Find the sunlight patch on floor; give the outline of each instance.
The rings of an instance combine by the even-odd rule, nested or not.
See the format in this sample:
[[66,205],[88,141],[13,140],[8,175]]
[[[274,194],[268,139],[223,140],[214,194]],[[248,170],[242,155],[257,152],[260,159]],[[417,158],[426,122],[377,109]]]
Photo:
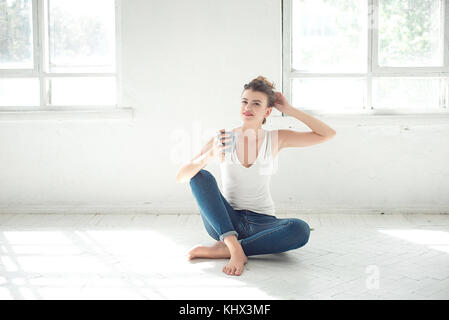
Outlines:
[[412,229],[395,229],[391,230],[379,230],[379,232],[411,242],[416,244],[427,245],[429,248],[449,253],[449,233],[445,231],[426,230]]
[[274,298],[261,290],[247,284],[240,278],[233,278],[224,274],[221,270],[227,259],[187,261],[187,245],[180,245],[170,237],[158,231],[150,230],[110,229],[104,230],[27,231],[3,231],[2,255],[0,262],[6,274],[11,275],[3,281],[9,285],[0,289],[0,299],[8,299],[19,296],[23,299],[180,299],[188,297],[192,299],[207,299],[211,297],[227,299],[230,295],[238,299],[270,299]]

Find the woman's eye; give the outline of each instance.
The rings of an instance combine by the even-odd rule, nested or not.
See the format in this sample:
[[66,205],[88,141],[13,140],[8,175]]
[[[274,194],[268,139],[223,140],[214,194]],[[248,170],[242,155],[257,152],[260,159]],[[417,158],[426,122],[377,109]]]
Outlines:
[[[260,106],[260,103],[254,103],[258,106]],[[243,101],[241,102],[246,104],[248,102],[245,101]]]

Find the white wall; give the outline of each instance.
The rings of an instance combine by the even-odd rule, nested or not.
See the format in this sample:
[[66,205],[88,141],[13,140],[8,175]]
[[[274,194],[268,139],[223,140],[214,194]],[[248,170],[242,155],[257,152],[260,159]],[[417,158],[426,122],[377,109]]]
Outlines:
[[[131,212],[178,213],[199,212],[188,184],[177,184],[174,179],[182,161],[196,154],[211,133],[221,128],[235,127],[240,124],[239,99],[244,84],[260,74],[274,81],[280,90],[282,75],[281,18],[280,0],[191,0],[123,0],[122,5],[122,48],[123,106],[134,108],[134,118],[107,119],[78,115],[74,118],[48,115],[43,116],[0,117],[0,212],[95,212],[126,213]],[[326,143],[306,148],[285,149],[280,152],[278,171],[272,178],[272,194],[278,212],[302,211],[333,212],[449,212],[449,119],[445,117],[395,117],[391,116],[341,117],[319,116],[337,131],[337,137]],[[292,118],[272,117],[264,128],[270,129],[290,127],[297,130],[309,130],[304,124]],[[215,174],[220,183],[218,162],[204,168]],[[181,152],[179,134],[184,137],[185,151]],[[176,162],[174,156],[180,153],[185,157]]]

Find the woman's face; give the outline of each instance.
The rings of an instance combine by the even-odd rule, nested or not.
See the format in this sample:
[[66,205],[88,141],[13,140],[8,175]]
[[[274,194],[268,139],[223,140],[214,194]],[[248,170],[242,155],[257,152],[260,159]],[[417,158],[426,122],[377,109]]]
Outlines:
[[271,112],[268,107],[268,96],[264,93],[255,91],[248,89],[243,92],[241,99],[241,116],[244,121],[258,122],[262,122]]

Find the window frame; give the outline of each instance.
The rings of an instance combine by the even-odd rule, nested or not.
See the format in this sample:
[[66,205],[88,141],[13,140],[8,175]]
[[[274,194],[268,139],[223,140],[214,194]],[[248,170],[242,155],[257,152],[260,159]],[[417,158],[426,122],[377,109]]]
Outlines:
[[[49,12],[48,8],[49,0],[32,0],[33,50],[33,68],[27,69],[0,69],[0,78],[34,78],[39,80],[40,99],[39,106],[0,106],[0,111],[43,111],[66,110],[108,110],[119,109],[122,104],[121,57],[121,0],[114,0],[115,14],[115,72],[76,72],[71,73],[59,72],[49,72],[48,64],[49,56],[49,30],[48,26]],[[71,77],[114,77],[116,85],[116,104],[112,105],[49,105],[49,96],[50,92],[47,87],[47,80],[58,77],[64,78]]]
[[[287,99],[291,102],[292,94],[292,80],[298,78],[362,78],[366,81],[364,102],[360,109],[348,111],[341,111],[333,112],[328,109],[300,109],[310,114],[345,115],[409,115],[426,114],[445,115],[449,114],[449,25],[449,0],[440,0],[443,7],[442,13],[442,19],[443,61],[444,65],[441,67],[382,67],[377,65],[378,49],[376,43],[378,43],[378,24],[379,0],[367,0],[367,49],[367,58],[366,56],[367,69],[366,73],[357,73],[351,72],[345,73],[337,72],[321,73],[292,70],[292,39],[292,0],[282,0],[282,41],[283,45],[282,64],[283,68],[282,79],[282,84],[283,92]],[[373,109],[372,98],[372,87],[373,78],[386,77],[410,78],[427,77],[444,78],[445,84],[440,96],[440,110],[397,109],[383,109],[379,108]],[[289,116],[283,113],[282,116]]]

